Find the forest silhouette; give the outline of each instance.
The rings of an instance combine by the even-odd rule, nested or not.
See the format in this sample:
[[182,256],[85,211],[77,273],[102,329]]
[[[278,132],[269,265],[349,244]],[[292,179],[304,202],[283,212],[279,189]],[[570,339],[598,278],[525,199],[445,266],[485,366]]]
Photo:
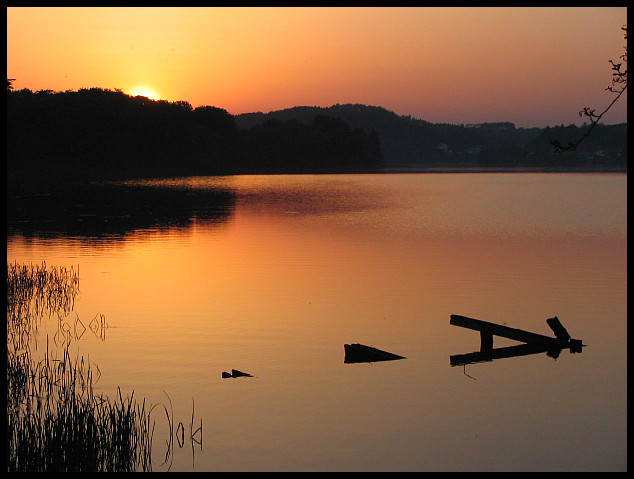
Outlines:
[[317,114],[309,124],[271,120],[247,130],[239,130],[233,116],[223,109],[211,106],[192,107],[188,102],[153,100],[140,96],[130,96],[118,90],[92,88],[63,92],[19,90],[7,92],[7,169],[9,175],[27,172],[38,175],[120,178],[140,176],[214,175],[248,173],[310,173],[378,171],[382,165],[382,154],[376,133],[350,127],[340,119]]
[[558,154],[551,146],[553,138],[565,140],[577,136],[588,127],[575,125],[540,128],[518,128],[508,122],[467,125],[435,124],[407,116],[400,116],[381,107],[348,104],[329,107],[296,107],[275,112],[232,115],[222,108],[211,106],[193,107],[186,101],[172,102],[128,95],[119,90],[92,88],[66,92],[13,90],[8,79],[7,100],[7,171],[9,180],[24,177],[50,180],[96,178],[124,178],[151,176],[299,173],[344,173],[381,172],[386,167],[413,166],[417,168],[549,168],[627,171],[627,124],[599,125],[578,150]]
[[340,118],[351,126],[377,132],[384,158],[384,167],[410,166],[425,169],[503,168],[508,169],[535,168],[548,169],[627,170],[627,124],[605,125],[599,124],[575,151],[560,152],[553,148],[552,141],[557,139],[564,143],[575,139],[588,130],[589,126],[563,125],[541,128],[516,128],[512,122],[495,122],[476,124],[457,124],[433,123],[407,116],[401,116],[382,107],[353,104],[336,104],[330,107],[315,107],[303,106],[265,113],[246,113],[235,116],[239,129],[248,129],[255,125],[274,119],[285,121],[292,119],[303,123],[317,115],[325,115]]

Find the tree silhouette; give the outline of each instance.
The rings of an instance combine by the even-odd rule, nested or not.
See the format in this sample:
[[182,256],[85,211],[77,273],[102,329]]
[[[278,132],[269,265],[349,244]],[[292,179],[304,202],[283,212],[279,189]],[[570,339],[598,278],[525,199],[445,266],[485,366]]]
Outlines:
[[35,92],[26,89],[12,91],[12,79],[7,80],[7,169],[9,173],[36,175],[44,177],[105,177],[174,176],[232,174],[243,172],[278,173],[294,172],[375,171],[381,166],[381,151],[376,136],[361,130],[352,130],[343,120],[326,116],[318,117],[309,125],[296,122],[273,122],[245,131],[238,130],[234,116],[221,108],[206,106],[194,108],[186,101],[171,102],[127,95],[120,90],[93,88],[61,92],[42,90]]
[[8,104],[11,100],[11,98],[10,94],[13,90],[13,81],[14,83],[15,79],[7,79],[7,102]]
[[[606,90],[615,93],[616,97],[612,101],[601,113],[597,113],[595,109],[584,107],[579,113],[580,118],[584,116],[588,118],[590,122],[590,126],[580,138],[573,142],[569,142],[566,146],[562,146],[559,140],[555,140],[551,142],[557,152],[575,150],[579,145],[583,141],[589,136],[592,131],[602,118],[612,107],[624,93],[627,87],[627,69],[623,64],[627,64],[627,41],[624,46],[625,52],[621,57],[622,63],[616,63],[612,60],[608,60],[612,67],[612,80],[611,85],[606,88]],[[627,40],[627,24],[621,28],[624,32],[624,39]]]

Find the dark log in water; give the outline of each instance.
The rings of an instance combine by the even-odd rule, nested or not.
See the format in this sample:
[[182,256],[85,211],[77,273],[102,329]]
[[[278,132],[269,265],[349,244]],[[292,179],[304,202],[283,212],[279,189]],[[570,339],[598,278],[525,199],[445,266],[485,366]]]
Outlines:
[[253,377],[252,375],[232,368],[231,373],[224,371],[222,373],[222,378],[227,378],[246,377]]
[[405,357],[371,347],[356,343],[357,344],[344,344],[344,348],[345,354],[344,363],[372,362],[405,359]]

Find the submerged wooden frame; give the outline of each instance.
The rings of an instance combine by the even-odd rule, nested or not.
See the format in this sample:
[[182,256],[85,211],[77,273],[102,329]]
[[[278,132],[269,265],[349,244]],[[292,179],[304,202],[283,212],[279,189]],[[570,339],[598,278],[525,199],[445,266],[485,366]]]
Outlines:
[[[581,353],[583,345],[581,340],[572,339],[557,317],[549,318],[546,321],[555,334],[555,338],[548,336],[530,332],[523,330],[459,315],[450,315],[450,324],[456,326],[479,331],[481,340],[480,351],[450,356],[450,366],[457,366],[503,358],[522,356],[546,352],[549,356],[557,358],[563,349],[570,349],[571,353]],[[498,348],[493,348],[493,336],[498,336],[526,343],[520,345]]]

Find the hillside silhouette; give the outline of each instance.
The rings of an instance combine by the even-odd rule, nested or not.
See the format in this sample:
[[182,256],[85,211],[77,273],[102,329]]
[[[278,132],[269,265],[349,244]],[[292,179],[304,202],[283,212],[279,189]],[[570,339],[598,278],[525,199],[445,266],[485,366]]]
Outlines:
[[315,115],[326,115],[339,118],[351,126],[376,132],[384,155],[384,165],[388,167],[408,166],[422,168],[450,168],[473,167],[526,168],[531,167],[573,169],[578,168],[620,170],[627,168],[627,123],[609,126],[598,125],[577,151],[554,152],[551,142],[556,139],[564,143],[582,135],[588,126],[563,125],[543,128],[517,128],[511,122],[486,123],[474,125],[436,124],[408,116],[400,116],[382,107],[356,104],[337,104],[330,107],[297,107],[266,113],[248,113],[235,116],[239,128],[246,129],[273,119],[283,121],[307,121]]
[[578,150],[561,153],[554,152],[550,141],[557,139],[563,143],[583,132],[585,127],[517,128],[511,123],[487,123],[476,125],[433,124],[410,116],[400,116],[381,107],[352,104],[337,104],[327,108],[302,106],[273,112],[232,115],[222,108],[211,106],[193,107],[185,101],[170,102],[128,95],[120,91],[94,88],[63,92],[15,90],[7,89],[7,172],[10,179],[19,175],[52,180],[91,177],[110,178],[261,173],[338,173],[381,172],[386,167],[412,167],[420,169],[489,167],[510,169],[528,167],[627,170],[627,124],[597,127]]

